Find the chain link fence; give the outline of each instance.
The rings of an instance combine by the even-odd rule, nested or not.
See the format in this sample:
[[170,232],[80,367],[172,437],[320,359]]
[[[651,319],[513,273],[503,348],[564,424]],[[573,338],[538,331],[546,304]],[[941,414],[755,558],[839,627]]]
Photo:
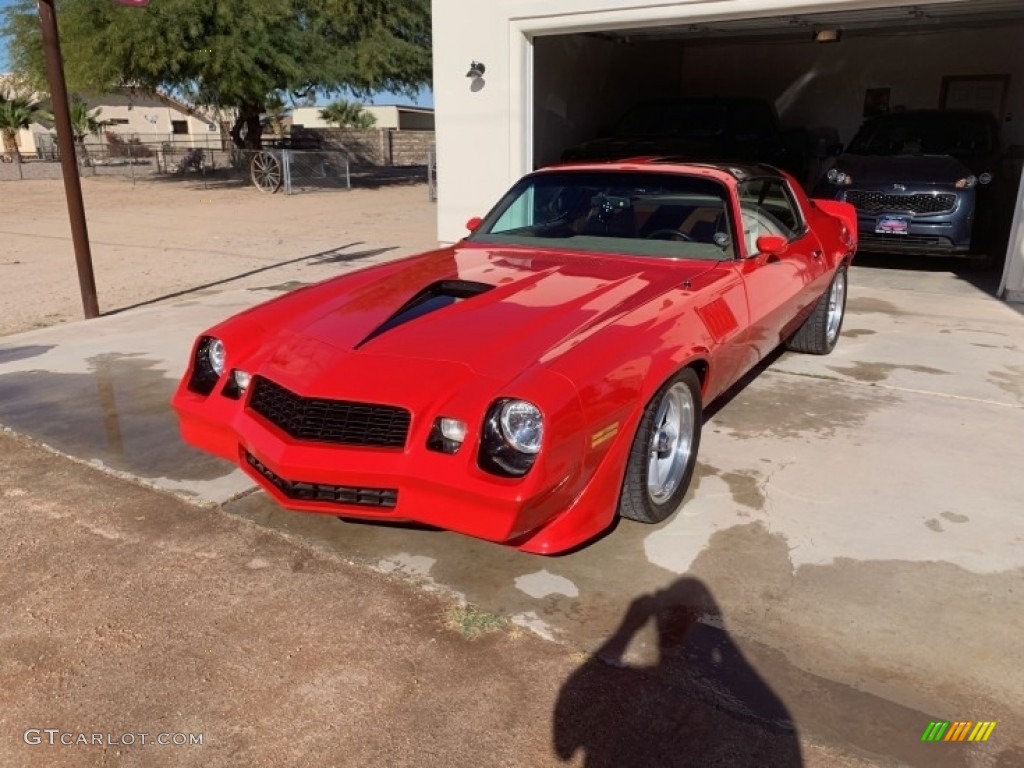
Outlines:
[[[76,160],[82,177],[123,177],[133,182],[182,180],[202,184],[204,188],[228,185],[240,186],[249,185],[262,192],[292,194],[402,184],[427,184],[431,200],[436,199],[436,191],[431,185],[433,174],[433,152],[419,165],[383,166],[355,162],[348,152],[331,149],[295,149],[271,144],[262,150],[240,150],[214,136],[146,138],[108,134],[105,141],[85,141],[76,145]],[[0,154],[0,180],[61,178],[59,149],[50,135],[38,134],[35,153],[21,155],[20,160],[10,152]]]

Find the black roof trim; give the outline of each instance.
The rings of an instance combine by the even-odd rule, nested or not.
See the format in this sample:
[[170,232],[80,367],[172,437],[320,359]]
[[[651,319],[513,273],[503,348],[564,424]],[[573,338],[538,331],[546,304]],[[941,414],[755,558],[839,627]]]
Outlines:
[[716,161],[695,161],[682,156],[664,156],[651,159],[651,164],[677,164],[718,170],[729,174],[739,180],[752,177],[763,176],[781,176],[782,174],[777,168],[763,163]]

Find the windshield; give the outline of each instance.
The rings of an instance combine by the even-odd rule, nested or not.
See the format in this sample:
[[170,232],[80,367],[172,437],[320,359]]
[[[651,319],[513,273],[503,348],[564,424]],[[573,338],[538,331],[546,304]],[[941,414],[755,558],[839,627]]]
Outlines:
[[468,239],[474,242],[556,248],[629,255],[717,260],[732,259],[734,251],[727,201],[729,193],[723,184],[707,178],[670,173],[615,171],[568,171],[542,173],[526,177],[510,190]]
[[987,120],[978,115],[967,115],[931,113],[894,115],[870,121],[864,125],[852,141],[848,150],[851,154],[866,155],[908,155],[922,154],[945,155],[973,155],[989,153],[995,150],[995,140]]

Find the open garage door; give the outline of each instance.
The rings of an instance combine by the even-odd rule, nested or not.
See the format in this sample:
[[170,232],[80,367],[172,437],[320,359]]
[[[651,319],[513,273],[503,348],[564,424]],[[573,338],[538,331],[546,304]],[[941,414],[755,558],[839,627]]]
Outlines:
[[[1018,51],[1024,35],[1024,4],[1013,0],[963,0],[900,7],[711,22],[643,25],[534,38],[532,147],[534,167],[589,156],[661,153],[664,139],[681,125],[658,125],[658,110],[643,111],[645,104],[682,97],[691,117],[667,117],[668,121],[690,121],[677,153],[685,155],[687,144],[708,151],[719,121],[728,120],[740,139],[728,146],[764,160],[789,167],[812,190],[836,163],[837,144],[848,148],[864,121],[872,116],[912,114],[919,110],[981,110],[990,113],[997,144],[992,157],[963,175],[965,185],[977,185],[978,213],[984,220],[985,245],[974,254],[988,253],[1000,267],[1010,240],[1014,209],[1023,203],[1018,193],[1024,149],[1024,58]],[[890,200],[867,200],[875,206],[870,227],[890,226],[905,254],[916,237],[957,250],[957,238],[940,228],[923,232],[918,225],[949,201],[922,197],[902,205],[909,210],[883,221]],[[902,154],[936,155],[930,138],[913,137],[887,163],[890,170]],[[952,143],[980,145],[987,141],[965,124],[942,129],[953,134]],[[855,189],[869,172],[839,168],[854,178],[845,193],[876,194],[879,188]],[[630,131],[651,133],[652,142],[628,140]]]

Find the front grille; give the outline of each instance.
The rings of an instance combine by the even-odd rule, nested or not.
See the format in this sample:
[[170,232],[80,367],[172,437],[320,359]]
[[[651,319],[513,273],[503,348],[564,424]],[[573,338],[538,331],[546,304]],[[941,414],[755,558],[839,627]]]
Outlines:
[[859,246],[861,250],[868,251],[875,247],[883,251],[911,251],[923,249],[929,252],[952,252],[957,248],[952,240],[946,237],[925,235],[890,235],[864,234],[859,237]]
[[244,454],[246,460],[256,471],[277,488],[288,498],[305,501],[321,501],[338,504],[385,508],[393,508],[397,505],[398,489],[364,488],[294,481],[283,479],[267,467],[246,450]]
[[846,201],[861,211],[874,213],[883,212],[892,212],[922,214],[938,214],[952,212],[956,205],[956,195],[951,193],[890,193],[854,190],[846,193]]
[[306,397],[301,396],[263,377],[254,377],[249,407],[295,439],[346,445],[398,448],[405,447],[411,416],[408,411],[399,407]]

